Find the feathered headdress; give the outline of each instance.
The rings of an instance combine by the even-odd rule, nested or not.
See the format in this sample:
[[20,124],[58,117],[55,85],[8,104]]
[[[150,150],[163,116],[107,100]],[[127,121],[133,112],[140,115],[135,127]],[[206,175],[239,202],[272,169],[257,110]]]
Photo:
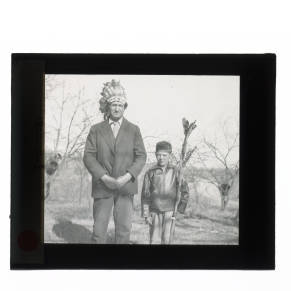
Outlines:
[[113,79],[112,81],[105,84],[101,93],[102,97],[99,101],[100,105],[99,109],[103,114],[104,112],[104,117],[105,119],[107,115],[108,116],[107,108],[107,104],[109,104],[115,101],[117,101],[123,103],[126,108],[128,104],[124,88],[121,86],[120,82],[118,82]]

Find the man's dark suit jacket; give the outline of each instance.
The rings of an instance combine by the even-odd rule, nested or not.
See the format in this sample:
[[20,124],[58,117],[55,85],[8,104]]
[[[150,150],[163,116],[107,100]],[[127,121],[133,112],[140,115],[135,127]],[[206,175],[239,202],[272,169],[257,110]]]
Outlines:
[[86,142],[83,161],[86,167],[92,176],[92,197],[97,198],[103,198],[110,197],[115,191],[109,189],[100,178],[105,174],[107,174],[112,177],[117,178],[124,175],[128,172],[132,175],[132,179],[118,192],[123,195],[128,194],[133,195],[138,193],[137,177],[141,171],[146,162],[146,157],[147,157],[139,127],[131,123],[124,118],[123,119],[116,140],[113,135],[111,128],[107,120],[92,126]]

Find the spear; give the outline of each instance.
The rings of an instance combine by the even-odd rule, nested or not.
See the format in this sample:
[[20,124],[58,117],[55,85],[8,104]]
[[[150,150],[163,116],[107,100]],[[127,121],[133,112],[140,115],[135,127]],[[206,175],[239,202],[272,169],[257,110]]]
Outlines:
[[189,121],[185,118],[183,118],[182,121],[184,132],[184,141],[182,147],[178,169],[178,176],[176,188],[176,193],[174,209],[172,216],[171,228],[170,233],[170,238],[169,243],[172,244],[174,235],[175,227],[175,218],[177,210],[178,205],[180,200],[180,197],[181,183],[183,175],[183,168],[184,168],[191,157],[196,148],[190,149],[187,152],[187,143],[190,136],[193,130],[197,127],[196,125],[196,121],[195,121],[189,125]]

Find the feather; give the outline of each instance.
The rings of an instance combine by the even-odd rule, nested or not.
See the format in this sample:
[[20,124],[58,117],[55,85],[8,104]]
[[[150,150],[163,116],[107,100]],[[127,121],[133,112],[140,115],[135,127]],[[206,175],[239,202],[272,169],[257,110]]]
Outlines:
[[182,123],[184,130],[184,134],[186,135],[188,131],[189,121],[185,118],[182,119]]
[[102,112],[100,113],[104,113],[104,119],[108,116],[107,107],[107,100],[112,97],[120,96],[121,98],[126,100],[126,95],[124,89],[120,84],[120,82],[118,82],[114,79],[113,78],[111,82],[104,83],[104,86],[101,93],[100,93],[102,97],[101,98],[99,101],[100,105],[99,110]]
[[197,127],[196,123],[196,119],[194,122],[190,124],[189,128],[189,132],[191,132]]
[[118,85],[118,83],[113,79],[111,83],[112,86],[115,90]]

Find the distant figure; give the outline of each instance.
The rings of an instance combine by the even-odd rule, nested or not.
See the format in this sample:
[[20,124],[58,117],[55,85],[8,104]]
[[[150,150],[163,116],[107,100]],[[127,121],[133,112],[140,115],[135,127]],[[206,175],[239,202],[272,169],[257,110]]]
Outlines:
[[114,207],[113,213],[115,226],[115,244],[129,244],[132,224],[133,200],[134,195],[138,193],[137,177],[140,173],[145,164],[147,157],[139,127],[129,122],[123,117],[124,111],[128,105],[125,93],[119,82],[113,81],[106,83],[101,94],[103,96],[100,100],[100,110],[104,115],[104,121],[92,126],[87,138],[83,160],[86,167],[92,176],[92,196],[94,199],[93,212],[94,222],[92,239],[92,243],[97,244],[106,244],[106,235],[112,207]]
[[[57,170],[61,162],[62,158],[62,156],[58,153],[55,152],[46,158],[45,169],[46,173],[48,176],[52,176]],[[50,186],[51,182],[47,182],[49,183],[46,183],[45,197],[44,198],[45,200],[49,197],[50,193]]]
[[46,173],[51,176],[52,175],[55,173],[62,159],[62,157],[59,153],[57,154],[55,153],[47,158],[46,163]]
[[227,184],[221,184],[221,189],[222,195],[227,196],[230,188],[231,187]]
[[[157,164],[147,171],[144,177],[144,180],[141,197],[142,215],[145,219],[145,221],[150,227],[150,244],[169,244],[171,225],[171,218],[173,214],[175,202],[177,185],[177,168],[170,163],[169,160],[171,156],[172,150],[171,144],[165,141],[163,141],[156,144],[156,152]],[[180,213],[184,214],[189,198],[189,191],[187,182],[182,180],[181,185],[181,198],[177,209]]]
[[221,184],[219,188],[221,195],[221,210],[224,210],[226,207],[228,203],[229,198],[229,194],[230,186],[227,184]]

